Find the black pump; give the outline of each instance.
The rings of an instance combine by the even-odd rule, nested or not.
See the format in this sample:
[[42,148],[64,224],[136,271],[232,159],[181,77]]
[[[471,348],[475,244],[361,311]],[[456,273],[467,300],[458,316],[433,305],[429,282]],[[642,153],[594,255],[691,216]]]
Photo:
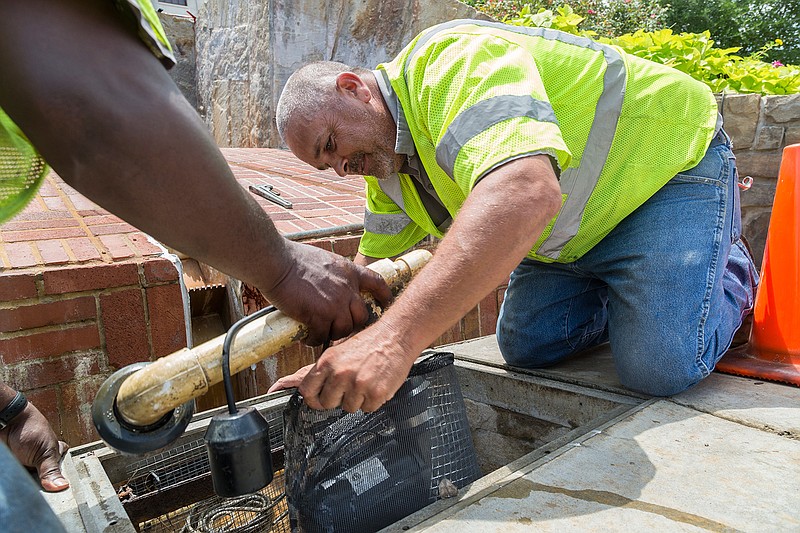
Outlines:
[[227,332],[223,345],[223,379],[228,407],[228,412],[219,414],[212,418],[206,431],[205,438],[213,485],[216,494],[222,497],[235,497],[255,492],[267,486],[273,480],[273,475],[268,422],[254,407],[236,409],[230,375],[230,348],[237,331],[249,322],[276,310],[272,305],[236,322]]

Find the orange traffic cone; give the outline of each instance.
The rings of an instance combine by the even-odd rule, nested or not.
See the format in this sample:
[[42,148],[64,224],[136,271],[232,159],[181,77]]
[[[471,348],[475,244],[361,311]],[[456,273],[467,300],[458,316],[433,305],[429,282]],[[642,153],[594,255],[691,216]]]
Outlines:
[[757,292],[753,316],[753,323],[748,344],[728,352],[715,367],[721,372],[783,382],[800,386],[800,144],[794,144],[784,149],[764,255],[760,284]]

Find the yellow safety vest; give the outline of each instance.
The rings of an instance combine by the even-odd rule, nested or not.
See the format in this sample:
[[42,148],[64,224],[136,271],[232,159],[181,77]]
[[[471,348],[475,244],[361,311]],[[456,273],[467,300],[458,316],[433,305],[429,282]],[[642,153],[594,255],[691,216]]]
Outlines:
[[430,28],[415,38],[392,62],[379,65],[374,74],[398,127],[396,151],[409,157],[402,171],[385,180],[367,177],[367,208],[360,252],[371,257],[390,257],[403,252],[429,234],[440,238],[476,183],[495,168],[514,159],[546,153],[559,168],[563,206],[538,239],[527,257],[546,262],[571,262],[582,256],[677,173],[698,164],[720,124],[715,98],[707,86],[674,69],[626,54],[618,48],[550,29],[520,27],[475,20],[456,20]]

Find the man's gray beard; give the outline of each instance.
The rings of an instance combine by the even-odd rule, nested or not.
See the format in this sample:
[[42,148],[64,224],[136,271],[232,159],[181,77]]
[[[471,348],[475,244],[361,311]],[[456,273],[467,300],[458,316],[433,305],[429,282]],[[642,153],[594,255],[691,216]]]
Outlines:
[[372,160],[371,162],[373,167],[370,173],[379,180],[385,180],[396,173],[395,167],[396,165],[393,155],[389,156],[383,152],[376,152],[370,155]]

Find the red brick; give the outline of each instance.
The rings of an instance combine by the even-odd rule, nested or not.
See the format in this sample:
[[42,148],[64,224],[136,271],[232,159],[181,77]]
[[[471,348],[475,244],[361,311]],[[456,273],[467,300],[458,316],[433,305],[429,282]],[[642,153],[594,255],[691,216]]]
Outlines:
[[480,320],[480,335],[489,335],[495,333],[498,315],[497,291],[493,290],[490,294],[485,297],[479,304]]
[[2,227],[2,232],[24,230],[33,230],[40,229],[44,224],[51,228],[64,227],[79,227],[78,221],[72,218],[65,218],[49,220],[43,223],[41,220],[20,220],[15,218],[10,221],[3,224]]
[[107,249],[114,260],[123,259],[135,256],[133,249],[128,244],[122,235],[113,234],[115,235],[103,235],[98,238]]
[[99,260],[103,257],[94,242],[90,239],[86,237],[81,237],[79,238],[67,239],[64,241],[71,250],[76,260],[80,262]]
[[88,378],[74,381],[62,385],[62,396],[63,412],[71,415],[64,417],[62,424],[62,439],[72,447],[99,440],[99,436],[95,430],[91,415],[91,405],[100,387],[105,380],[105,376],[93,376]]
[[43,197],[47,197],[58,196],[60,191],[56,188],[52,179],[53,173],[50,173],[42,183],[38,191],[37,192],[39,196]]
[[9,301],[27,298],[31,298],[37,296],[36,279],[36,275],[27,273],[23,274],[5,274],[0,275],[0,301]]
[[147,284],[170,282],[175,282],[179,280],[177,267],[170,260],[161,258],[154,259],[146,260],[143,264],[144,273]]
[[101,356],[99,352],[85,352],[46,360],[40,360],[12,365],[7,368],[7,382],[10,386],[22,390],[36,389],[55,385],[76,379],[81,379],[100,373],[99,360]]
[[348,236],[334,239],[332,243],[334,252],[344,257],[353,259],[358,251],[358,247],[360,240],[360,236]]
[[109,364],[116,369],[136,362],[149,360],[150,353],[147,335],[147,325],[141,288],[136,288],[107,293],[100,296],[101,318]]
[[449,344],[461,341],[463,338],[461,327],[461,322],[459,321],[442,334],[439,338],[434,341],[431,346],[437,346],[445,344]]
[[64,212],[68,211],[68,210],[63,200],[59,197],[44,197],[42,198],[48,210],[53,211]]
[[82,218],[83,222],[89,226],[108,225],[115,224],[119,224],[123,222],[117,217],[112,215],[97,215],[95,216],[87,216]]
[[85,231],[79,227],[65,227],[61,228],[53,228],[22,231],[4,231],[3,238],[7,243],[18,242],[23,242],[41,240],[60,239],[65,238],[85,236]]
[[32,244],[28,242],[24,242],[20,243],[9,243],[4,245],[5,251],[9,261],[11,268],[25,268],[37,265],[38,261],[33,251]]
[[297,218],[297,215],[291,212],[285,211],[276,211],[274,212],[270,211],[269,215],[273,222],[281,220],[288,220]]
[[50,387],[24,391],[28,401],[36,407],[48,421],[51,427],[58,437],[61,435],[61,420],[59,404],[59,395],[56,387],[52,386]]
[[475,307],[467,313],[461,322],[462,324],[462,328],[463,340],[473,339],[481,336],[480,329],[479,307]]
[[128,234],[128,238],[139,255],[146,256],[158,256],[164,251],[156,245],[149,241],[146,235],[140,232]]
[[91,226],[90,227],[91,232],[96,236],[119,235],[127,234],[136,231],[134,227],[126,223],[119,222],[115,224],[107,224]]
[[310,210],[309,216],[318,217],[341,216],[339,215],[345,214],[341,209],[329,207],[325,204],[321,204],[313,207]]
[[304,243],[327,251],[332,252],[333,250],[332,244],[330,240],[324,239],[322,240],[317,240],[305,242]]
[[56,265],[68,263],[70,262],[70,258],[60,241],[56,240],[47,240],[45,241],[36,241],[35,244],[40,254],[45,265]]
[[42,273],[43,277],[45,294],[58,294],[120,287],[139,284],[138,268],[136,264],[130,263],[118,263],[114,264],[102,264],[82,266],[60,269],[46,270]]
[[182,296],[179,284],[173,284],[156,286],[147,288],[146,293],[152,343],[152,354],[155,358],[170,354],[186,346],[186,327]]
[[83,216],[89,216],[99,214],[106,214],[107,212],[103,210],[90,200],[79,193],[68,193],[69,200],[77,211]]
[[38,303],[7,309],[0,309],[0,331],[7,332],[59,324],[63,324],[95,318],[96,314],[95,298],[89,296],[77,298],[47,303]]
[[280,227],[282,233],[291,233],[300,231],[304,231],[318,228],[318,226],[312,222],[308,220],[304,219],[297,219],[290,221],[281,221],[276,225]]
[[31,334],[26,334],[6,339],[0,339],[0,357],[5,364],[10,364],[22,361],[42,359],[56,356],[70,352],[95,348],[100,346],[99,332],[96,323],[77,327],[67,328]]

